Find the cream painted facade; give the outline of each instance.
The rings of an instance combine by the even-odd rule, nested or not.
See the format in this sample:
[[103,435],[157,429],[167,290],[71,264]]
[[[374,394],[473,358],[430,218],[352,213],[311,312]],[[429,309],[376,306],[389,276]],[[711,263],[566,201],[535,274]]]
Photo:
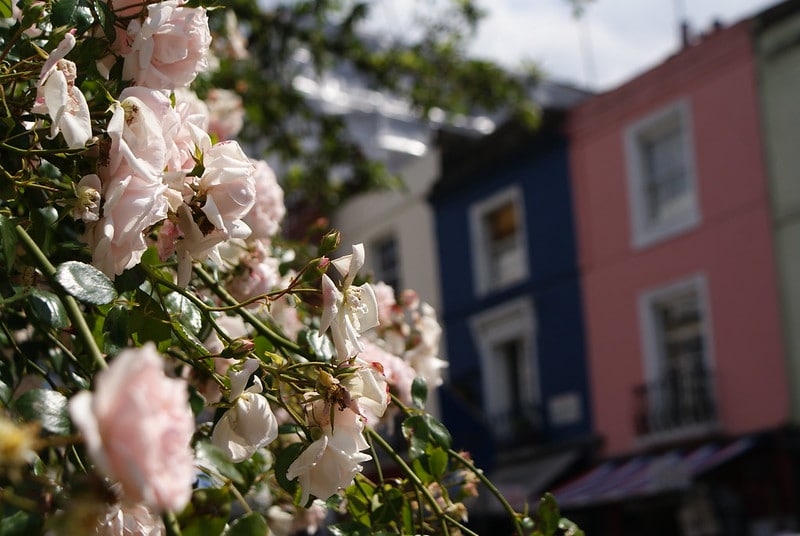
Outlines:
[[800,9],[773,22],[767,21],[756,35],[756,48],[762,119],[762,128],[767,174],[770,187],[773,226],[782,309],[782,318],[790,385],[792,418],[796,423],[800,421],[800,97],[800,44],[797,37],[800,33]]
[[[362,273],[375,273],[377,264],[375,245],[391,235],[396,241],[397,251],[398,273],[401,289],[415,289],[423,302],[429,303],[439,314],[441,303],[433,211],[426,197],[440,173],[440,151],[430,146],[424,155],[413,161],[399,172],[404,186],[404,190],[370,193],[351,199],[335,212],[332,224],[341,232],[342,244],[339,250],[344,254],[349,253],[350,245],[361,242],[365,245],[366,259]],[[429,395],[426,410],[437,417],[440,413],[438,397]],[[442,336],[439,357],[446,359],[445,340]]]
[[391,235],[396,239],[399,276],[402,289],[410,288],[417,291],[421,299],[439,311],[440,291],[438,280],[438,261],[435,240],[433,211],[425,198],[439,174],[439,151],[431,147],[422,157],[415,159],[399,173],[406,188],[401,191],[391,191],[371,193],[352,199],[335,212],[332,225],[342,233],[342,253],[348,253],[349,245],[361,242],[365,245],[366,257],[364,272],[378,273],[375,245]]

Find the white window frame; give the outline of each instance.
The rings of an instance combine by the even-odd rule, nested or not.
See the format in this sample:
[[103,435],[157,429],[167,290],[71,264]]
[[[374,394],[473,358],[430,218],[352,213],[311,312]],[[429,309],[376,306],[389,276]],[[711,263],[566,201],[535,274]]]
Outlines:
[[477,346],[481,362],[484,409],[488,417],[513,409],[501,407],[503,398],[500,394],[508,388],[503,384],[504,378],[492,373],[496,369],[494,350],[500,344],[516,339],[522,340],[522,354],[528,358],[523,360],[521,370],[525,381],[520,383],[520,394],[524,403],[530,407],[540,403],[541,397],[536,350],[536,321],[533,303],[529,297],[522,297],[504,303],[500,305],[472,316],[469,320],[473,340]]
[[[666,106],[628,126],[624,133],[624,141],[627,169],[628,191],[632,228],[632,246],[636,249],[644,248],[696,228],[701,223],[701,217],[694,147],[693,128],[690,103],[687,99],[681,99]],[[687,182],[691,197],[686,208],[668,219],[654,222],[649,220],[647,205],[647,178],[646,163],[641,151],[641,140],[657,136],[659,132],[677,120],[681,127],[683,152],[686,159]]]
[[[370,265],[375,273],[376,280],[386,282],[386,272],[382,262],[380,247],[387,242],[393,242],[395,251],[395,277],[398,287],[402,287],[403,283],[402,278],[403,277],[400,255],[400,240],[398,234],[394,230],[390,230],[377,235],[369,241],[370,248],[374,253],[372,257]],[[402,288],[394,288],[395,292],[400,292]]]
[[[529,274],[529,260],[527,246],[526,222],[522,190],[519,185],[515,184],[497,192],[489,197],[471,205],[469,211],[470,234],[473,268],[473,282],[477,295],[484,295],[491,291],[502,289],[528,278]],[[513,203],[518,219],[517,247],[520,248],[520,253],[523,265],[519,277],[501,284],[492,280],[490,252],[488,247],[489,241],[486,230],[485,221],[486,216],[509,201]]]
[[660,287],[643,292],[639,297],[639,314],[643,337],[643,354],[645,361],[645,377],[648,382],[656,381],[661,378],[663,357],[658,321],[653,313],[656,305],[668,300],[672,296],[684,293],[690,289],[696,293],[702,321],[702,332],[704,354],[703,359],[706,370],[710,372],[714,371],[714,361],[712,329],[712,323],[709,302],[707,275],[699,273],[677,281],[672,282]]

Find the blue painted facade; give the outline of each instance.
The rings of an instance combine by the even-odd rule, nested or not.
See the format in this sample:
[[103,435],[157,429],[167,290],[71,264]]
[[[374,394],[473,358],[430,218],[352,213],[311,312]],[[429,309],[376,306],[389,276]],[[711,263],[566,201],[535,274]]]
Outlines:
[[[449,362],[449,383],[441,391],[443,419],[453,435],[456,447],[469,450],[480,464],[491,467],[496,460],[498,446],[491,433],[491,419],[485,411],[480,352],[470,321],[475,315],[523,296],[529,296],[535,315],[535,352],[540,388],[539,424],[535,439],[527,438],[514,447],[551,446],[590,437],[592,432],[580,291],[569,175],[567,141],[562,132],[563,114],[546,112],[539,130],[533,134],[517,124],[508,123],[492,135],[477,142],[442,139],[443,160],[441,177],[430,197],[435,215],[442,297],[442,314]],[[470,208],[511,185],[517,185],[522,195],[528,262],[528,277],[507,287],[481,295],[476,288],[470,234]],[[579,397],[579,417],[567,425],[550,423],[548,400],[566,391]]]

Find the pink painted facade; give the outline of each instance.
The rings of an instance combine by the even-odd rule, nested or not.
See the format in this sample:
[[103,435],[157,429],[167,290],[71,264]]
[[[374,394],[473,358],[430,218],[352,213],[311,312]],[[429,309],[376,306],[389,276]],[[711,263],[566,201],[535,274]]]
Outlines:
[[[642,297],[652,290],[698,275],[705,282],[705,321],[708,358],[717,410],[716,433],[732,435],[767,429],[789,421],[789,403],[769,215],[769,203],[762,152],[749,21],[716,32],[617,89],[591,99],[573,111],[570,121],[570,156],[587,329],[589,372],[596,431],[605,439],[605,455],[629,453],[645,447],[647,437],[634,427],[635,402],[634,389],[645,382],[647,336],[642,314]],[[634,246],[628,159],[625,142],[626,129],[648,115],[675,102],[686,102],[689,111],[699,217],[698,225],[675,236],[643,247]]]

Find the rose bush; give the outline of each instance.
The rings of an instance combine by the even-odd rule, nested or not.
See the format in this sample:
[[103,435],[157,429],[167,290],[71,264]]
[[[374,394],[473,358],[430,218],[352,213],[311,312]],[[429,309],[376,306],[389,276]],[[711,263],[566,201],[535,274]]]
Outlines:
[[389,286],[371,283],[361,273],[367,252],[361,243],[340,256],[337,231],[299,243],[284,239],[280,230],[286,210],[283,189],[266,161],[250,158],[234,137],[243,125],[238,79],[227,89],[213,88],[210,69],[253,72],[253,57],[244,50],[247,32],[223,9],[225,37],[211,56],[212,34],[204,2],[70,0],[22,1],[0,5],[0,79],[3,110],[0,132],[0,526],[2,534],[199,534],[260,535],[303,524],[316,529],[326,516],[338,533],[469,534],[463,499],[476,493],[476,481],[498,496],[518,534],[558,525],[557,510],[548,497],[537,514],[515,513],[467,455],[453,451],[448,431],[425,407],[427,397],[441,382],[445,362],[437,356],[441,330],[434,311],[412,291],[396,297]]

